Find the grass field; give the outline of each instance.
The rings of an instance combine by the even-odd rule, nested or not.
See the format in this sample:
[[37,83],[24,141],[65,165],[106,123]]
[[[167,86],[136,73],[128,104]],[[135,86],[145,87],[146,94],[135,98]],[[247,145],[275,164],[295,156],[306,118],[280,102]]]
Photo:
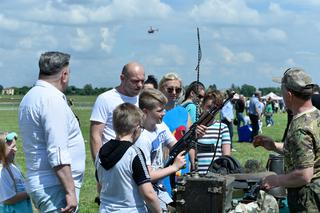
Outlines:
[[[82,133],[85,139],[86,151],[86,168],[85,177],[80,196],[80,212],[98,212],[98,206],[93,201],[96,195],[96,186],[94,172],[94,167],[92,159],[91,159],[89,143],[89,126],[90,124],[89,119],[91,112],[91,107],[96,97],[90,96],[87,97],[83,96],[68,97],[72,98],[74,103],[73,109],[80,119]],[[237,143],[237,137],[238,139],[236,128],[234,128],[233,144],[236,151],[231,154],[240,161],[242,165],[249,159],[254,159],[259,161],[265,166],[270,153],[261,148],[254,148],[251,143]],[[16,96],[12,100],[16,103],[11,105],[9,104],[1,105],[1,103],[7,103],[11,100],[0,96],[0,131],[14,131],[19,133],[18,124],[18,115],[17,117],[18,104],[21,97]],[[270,136],[279,141],[282,137],[286,124],[286,113],[279,113],[274,115],[275,125],[266,129],[264,121],[263,134]],[[18,139],[18,151],[16,159],[17,163],[25,174],[26,169],[24,162],[24,156],[22,150],[22,141]]]

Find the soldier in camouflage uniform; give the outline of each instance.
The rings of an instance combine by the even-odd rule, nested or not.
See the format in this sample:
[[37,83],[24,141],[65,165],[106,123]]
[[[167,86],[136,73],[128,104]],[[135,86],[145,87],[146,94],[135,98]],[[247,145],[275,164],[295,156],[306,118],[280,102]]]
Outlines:
[[288,194],[288,203],[290,212],[320,212],[320,123],[320,111],[312,105],[311,99],[315,86],[312,82],[311,78],[301,69],[297,68],[290,68],[285,73],[281,82],[281,89],[285,104],[293,113],[293,119],[288,130],[288,133],[284,143],[274,142],[271,138],[264,136],[256,136],[253,143],[254,146],[262,146],[268,150],[274,151],[284,155],[285,174],[281,175],[272,175],[263,179],[262,186],[267,189],[278,186],[283,186],[287,188]]

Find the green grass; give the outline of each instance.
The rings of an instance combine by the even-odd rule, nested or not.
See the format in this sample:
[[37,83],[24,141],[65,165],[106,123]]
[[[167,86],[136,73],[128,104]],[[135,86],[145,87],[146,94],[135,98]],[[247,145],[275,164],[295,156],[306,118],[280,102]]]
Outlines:
[[[96,185],[94,171],[94,165],[90,155],[89,138],[89,128],[90,124],[89,119],[91,112],[91,108],[89,107],[79,109],[76,107],[77,103],[84,102],[93,104],[95,97],[93,96],[88,97],[84,96],[76,96],[72,97],[75,102],[74,112],[79,116],[81,123],[81,129],[85,140],[86,152],[86,166],[85,177],[80,196],[80,212],[98,212],[98,206],[93,201],[96,195]],[[237,137],[238,139],[236,128],[234,128],[233,146],[237,151],[231,154],[240,161],[243,166],[247,160],[252,159],[259,160],[265,166],[270,153],[262,148],[254,148],[251,143],[237,143]],[[0,131],[15,131],[19,134],[18,125],[18,121],[17,108],[9,110],[5,110],[0,108]],[[279,113],[274,116],[275,126],[266,128],[264,123],[263,134],[270,136],[278,141],[282,138],[282,135],[286,125],[286,113]],[[26,170],[24,162],[24,156],[22,150],[22,141],[18,139],[18,150],[16,160],[24,174]]]

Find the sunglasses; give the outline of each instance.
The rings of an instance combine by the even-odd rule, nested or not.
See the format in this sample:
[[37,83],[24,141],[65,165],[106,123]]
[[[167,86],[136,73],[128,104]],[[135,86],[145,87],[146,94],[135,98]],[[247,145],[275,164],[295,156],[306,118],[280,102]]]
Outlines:
[[178,94],[182,91],[182,88],[178,87],[177,88],[173,87],[168,87],[170,88],[166,88],[166,91],[170,94],[172,94],[174,90],[175,91],[177,95]]
[[205,97],[199,94],[197,97],[200,99],[203,99]]

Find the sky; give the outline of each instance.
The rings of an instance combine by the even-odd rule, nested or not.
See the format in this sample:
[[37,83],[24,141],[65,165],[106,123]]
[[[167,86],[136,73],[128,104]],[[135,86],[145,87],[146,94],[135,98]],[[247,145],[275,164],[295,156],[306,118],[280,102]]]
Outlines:
[[[198,59],[197,28],[199,28],[202,53],[199,79],[207,86],[214,84],[219,88],[226,89],[233,84],[239,86],[246,84],[252,85],[258,88],[280,86],[272,81],[272,77],[280,77],[288,67],[302,67],[313,79],[315,83],[320,83],[320,0],[272,0],[144,0],[0,0],[0,85],[5,87],[18,86],[32,86],[38,77],[38,62],[40,54],[47,51],[61,51],[71,54],[71,75],[70,84],[79,87],[90,84],[94,87],[114,87],[120,83],[120,73],[124,65],[131,61],[137,61],[144,66],[146,76],[152,74],[159,80],[167,72],[176,72],[181,76],[184,86],[196,80],[197,74],[195,70]],[[150,26],[160,30],[152,34],[147,33]]]

